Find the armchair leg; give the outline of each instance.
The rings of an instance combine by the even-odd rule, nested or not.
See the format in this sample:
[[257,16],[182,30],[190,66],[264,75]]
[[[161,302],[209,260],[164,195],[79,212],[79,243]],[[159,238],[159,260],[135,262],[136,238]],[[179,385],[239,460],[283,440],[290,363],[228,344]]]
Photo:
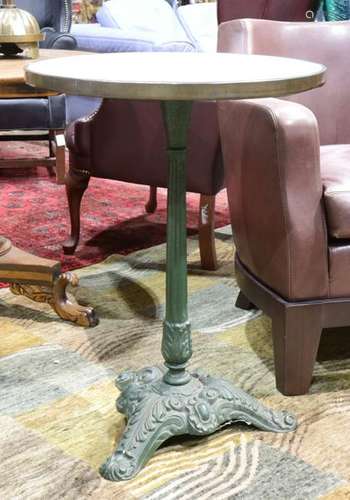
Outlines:
[[66,190],[69,207],[71,226],[71,236],[63,244],[64,253],[69,255],[74,253],[79,241],[80,233],[80,210],[82,197],[89,184],[90,176],[89,172],[70,169],[66,177]]
[[243,293],[244,292],[240,291],[238,296],[236,300],[235,306],[240,309],[249,311],[250,310],[257,309],[255,305],[251,302],[249,300]]
[[322,322],[321,307],[316,305],[303,305],[299,306],[286,307],[282,310],[278,310],[272,317],[272,330],[274,350],[276,381],[277,389],[285,395],[301,395],[307,393],[310,386],[320,340],[322,329]]
[[200,198],[199,219],[199,244],[201,263],[202,268],[206,270],[216,270],[218,266],[217,261],[214,230],[215,228],[215,196],[211,195],[205,195],[201,194]]
[[145,209],[147,213],[154,213],[157,208],[157,187],[155,186],[150,186],[149,197],[148,201],[145,206]]

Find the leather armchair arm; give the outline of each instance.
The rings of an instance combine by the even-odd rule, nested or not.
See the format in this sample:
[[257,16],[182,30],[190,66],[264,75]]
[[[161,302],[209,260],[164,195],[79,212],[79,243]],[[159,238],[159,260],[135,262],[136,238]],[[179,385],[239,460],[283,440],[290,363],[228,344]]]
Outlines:
[[318,127],[315,117],[311,111],[300,104],[276,99],[251,100],[219,103],[219,118],[226,177],[235,242],[240,260],[263,282],[289,300],[300,300],[313,297],[318,298],[328,296],[327,235],[322,204],[322,187],[320,171],[320,147]]
[[41,44],[40,44],[42,48],[72,50],[76,49],[77,45],[77,41],[76,41],[75,37],[68,33],[64,33],[53,31],[52,28],[43,28],[41,31],[45,34],[45,38]]

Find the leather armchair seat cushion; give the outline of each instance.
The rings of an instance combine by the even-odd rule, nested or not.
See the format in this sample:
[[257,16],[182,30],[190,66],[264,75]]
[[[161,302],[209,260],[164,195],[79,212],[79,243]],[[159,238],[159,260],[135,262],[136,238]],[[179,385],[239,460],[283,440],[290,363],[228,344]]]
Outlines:
[[331,146],[321,146],[321,174],[324,191],[324,199],[327,221],[327,225],[328,233],[331,238],[342,239],[350,239],[350,145],[331,145]]

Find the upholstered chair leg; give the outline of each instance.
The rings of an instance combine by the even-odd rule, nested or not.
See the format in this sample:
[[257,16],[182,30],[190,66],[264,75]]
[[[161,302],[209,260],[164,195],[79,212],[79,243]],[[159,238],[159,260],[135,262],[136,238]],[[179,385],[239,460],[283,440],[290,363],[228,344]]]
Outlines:
[[84,193],[88,186],[90,176],[88,172],[82,171],[77,171],[70,169],[66,177],[66,190],[69,207],[71,226],[71,236],[63,244],[63,249],[65,254],[73,254],[78,244],[80,235],[80,213],[81,201]]
[[215,196],[201,194],[200,198],[199,219],[199,244],[201,263],[202,268],[206,270],[216,270],[218,266],[217,261],[214,230],[215,228]]
[[279,310],[272,318],[272,329],[274,349],[276,384],[278,390],[285,395],[301,395],[308,392],[311,382],[322,330],[321,321],[321,310],[320,306],[314,305],[302,305],[298,306],[285,307],[284,310]]
[[238,308],[249,311],[250,310],[257,309],[255,305],[251,302],[249,300],[243,293],[244,292],[240,291],[238,296],[236,300],[235,306]]
[[149,198],[148,201],[145,206],[145,209],[147,213],[154,213],[157,208],[157,187],[155,186],[150,186],[149,194]]

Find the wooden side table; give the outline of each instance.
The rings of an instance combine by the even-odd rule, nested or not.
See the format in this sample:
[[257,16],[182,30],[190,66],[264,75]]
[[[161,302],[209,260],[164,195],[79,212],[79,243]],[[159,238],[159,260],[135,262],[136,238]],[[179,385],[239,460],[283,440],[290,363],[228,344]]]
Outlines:
[[[91,307],[84,307],[70,301],[65,292],[68,285],[78,286],[78,277],[73,273],[61,273],[61,267],[60,262],[37,257],[14,247],[6,237],[0,235],[0,281],[11,283],[10,288],[13,293],[23,295],[35,301],[49,303],[62,319],[72,321],[82,326],[93,326],[98,323],[94,311]],[[11,98],[42,97],[56,94],[58,92],[42,89],[34,89],[25,83],[24,69],[30,60],[18,57],[16,58],[6,59],[0,56],[0,98]],[[45,160],[40,160],[41,165],[53,166],[57,160],[64,164],[64,152],[65,146],[63,137],[56,136],[56,158],[52,157]],[[0,160],[0,168],[12,168],[37,165],[39,159],[27,159],[21,160],[14,159],[10,160]],[[41,50],[39,60],[50,59],[65,56],[75,56],[81,52],[58,50]],[[64,177],[64,172],[60,173]]]
[[225,424],[240,421],[272,432],[287,432],[296,429],[296,419],[288,413],[270,410],[254,398],[224,380],[201,373],[190,373],[186,367],[192,355],[191,334],[187,303],[186,224],[186,151],[187,135],[193,101],[280,96],[308,90],[323,84],[325,69],[322,65],[291,59],[264,56],[197,53],[126,53],[82,56],[73,60],[45,61],[31,64],[26,70],[27,80],[34,85],[74,94],[122,99],[152,99],[161,101],[167,133],[169,168],[166,281],[166,307],[162,343],[164,367],[149,367],[137,372],[124,372],[116,380],[121,392],[116,408],[127,416],[128,423],[116,450],[101,468],[102,476],[112,480],[128,479],[134,476],[163,442],[173,436],[187,434],[200,436],[211,434]]

